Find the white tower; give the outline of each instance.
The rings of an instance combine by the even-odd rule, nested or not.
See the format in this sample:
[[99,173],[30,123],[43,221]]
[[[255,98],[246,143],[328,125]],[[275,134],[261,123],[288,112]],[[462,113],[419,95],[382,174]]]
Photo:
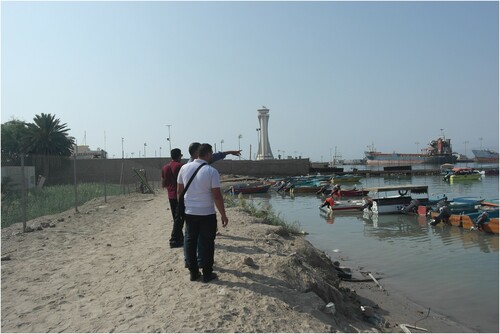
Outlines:
[[259,132],[259,141],[258,152],[255,160],[265,160],[274,159],[269,142],[268,135],[268,130],[269,110],[264,106],[260,109],[258,109],[258,116],[260,127],[258,130]]

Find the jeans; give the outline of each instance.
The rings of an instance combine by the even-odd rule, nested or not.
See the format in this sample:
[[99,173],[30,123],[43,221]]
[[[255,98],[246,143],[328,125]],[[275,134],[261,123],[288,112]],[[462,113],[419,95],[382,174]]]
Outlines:
[[216,214],[214,214],[203,216],[190,215],[186,214],[186,226],[185,249],[189,270],[192,272],[199,270],[198,257],[201,261],[201,265],[204,275],[213,272],[215,241],[217,226],[217,221]]

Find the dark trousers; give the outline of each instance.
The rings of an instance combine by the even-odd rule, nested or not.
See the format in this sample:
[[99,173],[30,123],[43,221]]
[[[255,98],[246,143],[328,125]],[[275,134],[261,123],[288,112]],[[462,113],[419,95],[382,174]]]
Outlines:
[[176,219],[178,200],[176,199],[169,199],[170,204],[173,217],[173,225],[171,235],[171,237],[169,241],[171,247],[182,247],[184,243],[184,235],[183,231],[184,225],[184,217]]
[[217,226],[217,219],[215,214],[204,216],[190,215],[186,214],[186,237],[185,244],[188,267],[191,272],[198,271],[199,269],[197,254],[200,259],[204,275],[209,274],[213,271],[215,241]]
[[178,204],[178,202],[177,198],[173,198],[175,199],[169,199],[170,207],[173,219],[175,220],[175,216]]

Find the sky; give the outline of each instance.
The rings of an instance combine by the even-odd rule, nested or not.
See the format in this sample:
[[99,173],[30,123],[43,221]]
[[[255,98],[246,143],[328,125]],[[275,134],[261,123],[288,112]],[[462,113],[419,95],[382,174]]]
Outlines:
[[129,157],[168,157],[170,148],[180,148],[186,158],[189,144],[194,141],[211,143],[219,151],[242,149],[243,159],[254,159],[257,152],[259,120],[257,110],[264,106],[269,109],[269,141],[273,155],[309,158],[316,162],[338,159],[362,159],[368,147],[384,152],[416,153],[439,135],[450,139],[454,151],[473,157],[471,149],[487,148],[499,150],[499,1],[475,2],[356,2],[223,2],[99,2],[19,2],[1,1],[1,123],[16,119],[32,123],[34,116],[49,112],[67,126],[78,144],[106,150],[112,158]]

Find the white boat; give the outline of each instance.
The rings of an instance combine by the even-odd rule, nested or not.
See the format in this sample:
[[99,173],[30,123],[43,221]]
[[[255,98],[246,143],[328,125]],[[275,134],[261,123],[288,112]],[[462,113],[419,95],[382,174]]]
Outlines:
[[370,210],[374,213],[381,214],[386,214],[401,213],[403,208],[409,205],[411,201],[415,199],[419,201],[421,206],[429,204],[428,185],[397,185],[395,186],[385,186],[366,188],[364,189],[370,191],[371,197],[373,204]]

